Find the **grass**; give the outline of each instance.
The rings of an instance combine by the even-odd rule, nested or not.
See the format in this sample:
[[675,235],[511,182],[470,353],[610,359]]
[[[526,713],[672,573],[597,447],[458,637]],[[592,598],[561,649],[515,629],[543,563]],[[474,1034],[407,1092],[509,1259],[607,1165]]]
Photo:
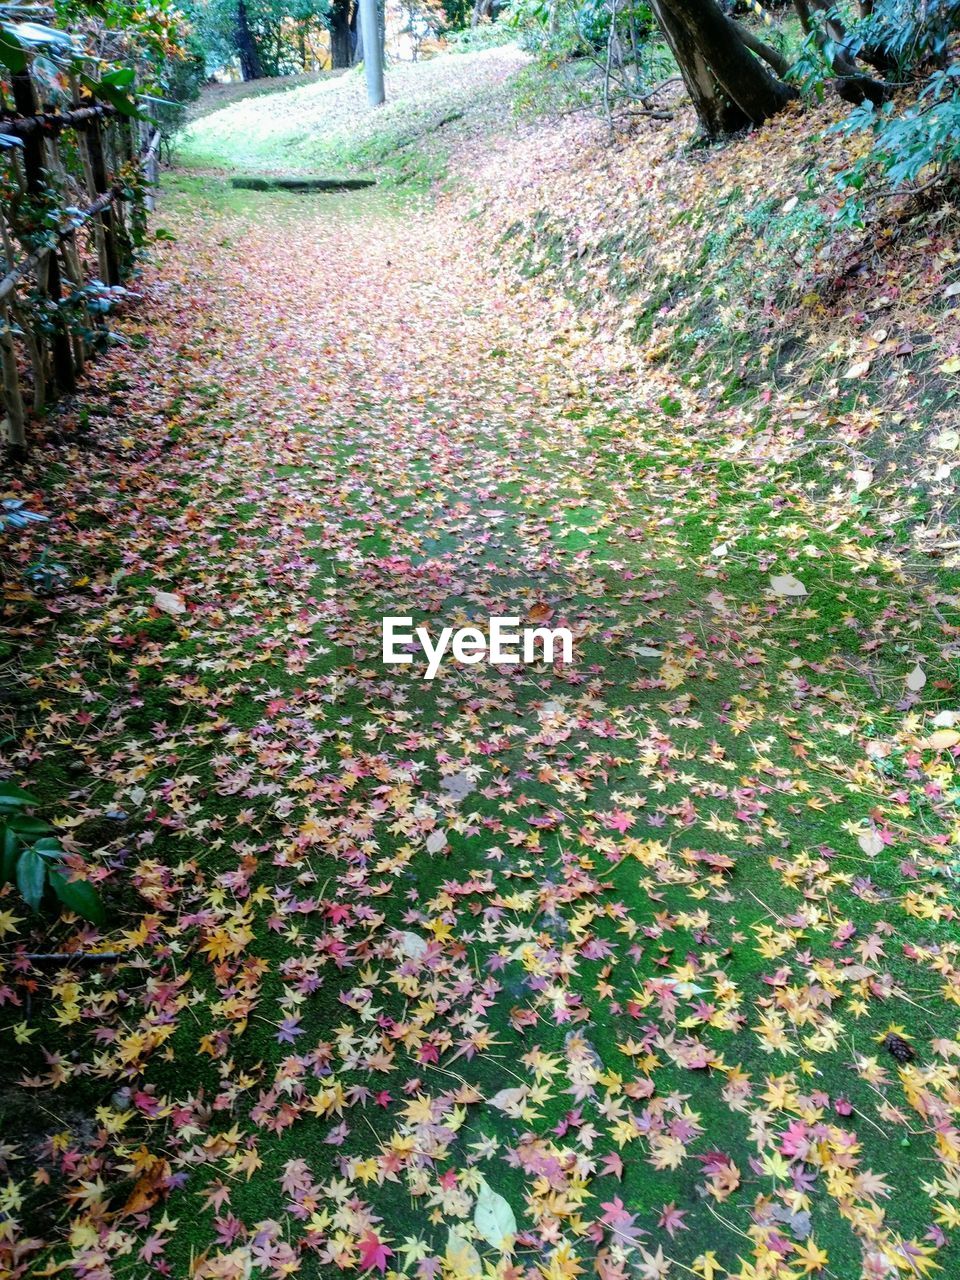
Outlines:
[[474,53],[443,56],[421,64],[400,65],[387,71],[387,105],[374,111],[368,107],[362,72],[355,70],[337,78],[289,90],[271,98],[269,112],[262,109],[258,98],[247,98],[192,122],[179,137],[178,148],[179,163],[190,169],[338,176],[342,174],[374,175],[383,183],[426,190],[444,175],[451,146],[477,130],[478,119],[494,120],[498,111],[508,110],[509,92],[504,82],[523,61],[515,50],[501,48]]
[[251,81],[209,84],[202,89],[199,98],[188,107],[188,120],[196,120],[243,100],[282,93],[311,84],[324,83],[347,73],[342,71],[326,71],[320,72],[295,74],[278,77],[267,77]]
[[[956,220],[948,185],[917,198],[877,199],[863,228],[841,231],[834,219],[842,199],[837,179],[858,144],[831,131],[839,110],[829,98],[821,108],[806,108],[802,122],[789,115],[728,146],[675,152],[675,131],[620,123],[616,147],[594,133],[577,143],[558,130],[540,158],[547,177],[542,199],[536,178],[486,217],[502,236],[503,257],[512,276],[565,296],[583,320],[634,343],[639,368],[662,369],[701,398],[733,414],[765,389],[775,423],[778,408],[806,398],[813,433],[822,421],[820,480],[830,484],[830,469],[868,465],[879,475],[912,470],[927,493],[938,493],[931,444],[942,419],[956,419],[957,381],[940,367],[952,348],[944,291],[951,277],[936,264],[941,234],[948,243]],[[551,176],[562,169],[561,149],[581,146],[579,165],[592,179],[563,185]],[[523,74],[545,86],[529,96],[545,101],[556,73],[535,65]],[[944,494],[937,494],[938,519],[945,519]],[[848,418],[861,425],[836,430]]]

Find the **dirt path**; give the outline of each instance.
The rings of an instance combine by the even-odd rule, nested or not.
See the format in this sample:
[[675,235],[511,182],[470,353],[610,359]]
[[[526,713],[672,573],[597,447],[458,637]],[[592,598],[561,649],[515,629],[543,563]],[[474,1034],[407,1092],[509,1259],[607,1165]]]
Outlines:
[[[26,746],[40,791],[95,862],[123,963],[41,971],[22,1058],[27,1081],[10,1108],[12,1139],[42,1171],[22,1213],[22,1267],[72,1257],[75,1276],[335,1276],[342,1272],[445,1277],[788,1277],[910,1274],[928,1255],[957,1264],[941,1233],[956,1205],[956,948],[937,795],[911,812],[915,765],[891,749],[874,770],[862,748],[889,708],[825,631],[844,610],[840,526],[828,531],[800,476],[771,489],[765,467],[687,433],[669,396],[639,376],[591,376],[600,359],[539,326],[532,296],[507,293],[455,207],[396,209],[365,193],[333,200],[216,192],[211,201],[176,202],[163,213],[179,237],[155,270],[149,346],[116,355],[96,375],[113,399],[106,453],[64,451],[60,532],[94,563],[93,586],[59,603],[67,618],[32,661],[38,716]],[[432,630],[508,615],[574,632],[570,666],[443,665],[436,679],[381,661],[381,618],[409,614]],[[789,546],[815,548],[799,568],[808,598],[777,594],[762,543],[774,526]],[[908,616],[912,598],[877,568],[861,588],[891,627]],[[759,559],[721,549],[736,525],[759,543]],[[900,1062],[881,1043],[892,1025],[913,1046]],[[182,598],[187,611],[174,617],[154,604],[156,590]]]

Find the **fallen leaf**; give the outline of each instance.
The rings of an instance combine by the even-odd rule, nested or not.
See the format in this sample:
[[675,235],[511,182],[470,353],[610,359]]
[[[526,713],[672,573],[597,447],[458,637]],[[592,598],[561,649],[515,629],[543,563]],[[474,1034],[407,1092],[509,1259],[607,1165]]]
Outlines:
[[503,1251],[508,1250],[511,1246],[517,1230],[516,1218],[510,1205],[504,1197],[492,1189],[485,1180],[481,1180],[480,1189],[474,1212],[473,1221],[484,1240],[494,1248]]
[[770,579],[770,585],[775,594],[784,597],[803,597],[807,595],[807,590],[803,583],[792,574],[774,575]]

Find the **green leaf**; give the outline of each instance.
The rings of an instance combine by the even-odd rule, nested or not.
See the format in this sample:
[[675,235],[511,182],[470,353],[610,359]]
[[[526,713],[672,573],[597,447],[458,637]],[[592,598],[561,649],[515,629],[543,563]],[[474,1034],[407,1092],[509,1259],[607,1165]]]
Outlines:
[[122,114],[137,118],[142,118],[136,104],[123,89],[109,79],[114,73],[110,72],[100,80],[96,80],[86,75],[81,75],[81,82],[95,97],[112,106]]
[[0,63],[13,73],[19,73],[25,70],[27,66],[27,55],[20,41],[9,27],[0,27]]
[[106,72],[101,79],[101,84],[108,85],[121,89],[130,87],[134,83],[135,77],[135,70],[130,67],[119,67]]
[[21,836],[39,836],[53,829],[49,823],[39,818],[21,814],[16,814],[7,819],[7,826]]
[[0,839],[0,884],[13,883],[15,879],[16,867],[21,843],[15,831],[7,824],[3,829],[2,839]]
[[20,41],[30,45],[41,46],[51,46],[63,49],[71,49],[75,43],[72,35],[68,32],[31,21],[17,23],[11,34],[15,33],[16,38]]
[[97,94],[115,108],[119,113],[140,119],[140,113],[134,101],[122,90],[108,84],[101,82],[96,89]]
[[47,876],[47,866],[42,857],[32,848],[24,849],[18,861],[16,871],[16,883],[25,902],[35,911],[39,909]]
[[55,837],[45,837],[35,841],[32,846],[33,850],[48,862],[59,862],[66,858],[66,852],[60,843],[59,838]]
[[10,783],[0,782],[0,813],[28,805],[34,805],[40,803],[34,796]]
[[97,891],[89,881],[81,880],[68,880],[62,871],[52,870],[50,874],[50,884],[58,898],[67,908],[83,918],[95,924],[102,924],[104,917],[103,906]]

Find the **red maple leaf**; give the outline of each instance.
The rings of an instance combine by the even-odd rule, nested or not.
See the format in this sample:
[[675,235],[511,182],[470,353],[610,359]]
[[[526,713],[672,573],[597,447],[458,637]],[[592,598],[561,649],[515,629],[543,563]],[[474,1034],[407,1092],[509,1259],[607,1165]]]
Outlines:
[[611,812],[603,815],[606,826],[611,829],[616,830],[623,834],[634,824],[635,820],[633,815],[626,813],[621,810],[615,810]]
[[359,1240],[360,1261],[362,1270],[378,1269],[381,1273],[385,1272],[389,1257],[393,1256],[393,1250],[383,1244],[375,1233],[369,1231]]

